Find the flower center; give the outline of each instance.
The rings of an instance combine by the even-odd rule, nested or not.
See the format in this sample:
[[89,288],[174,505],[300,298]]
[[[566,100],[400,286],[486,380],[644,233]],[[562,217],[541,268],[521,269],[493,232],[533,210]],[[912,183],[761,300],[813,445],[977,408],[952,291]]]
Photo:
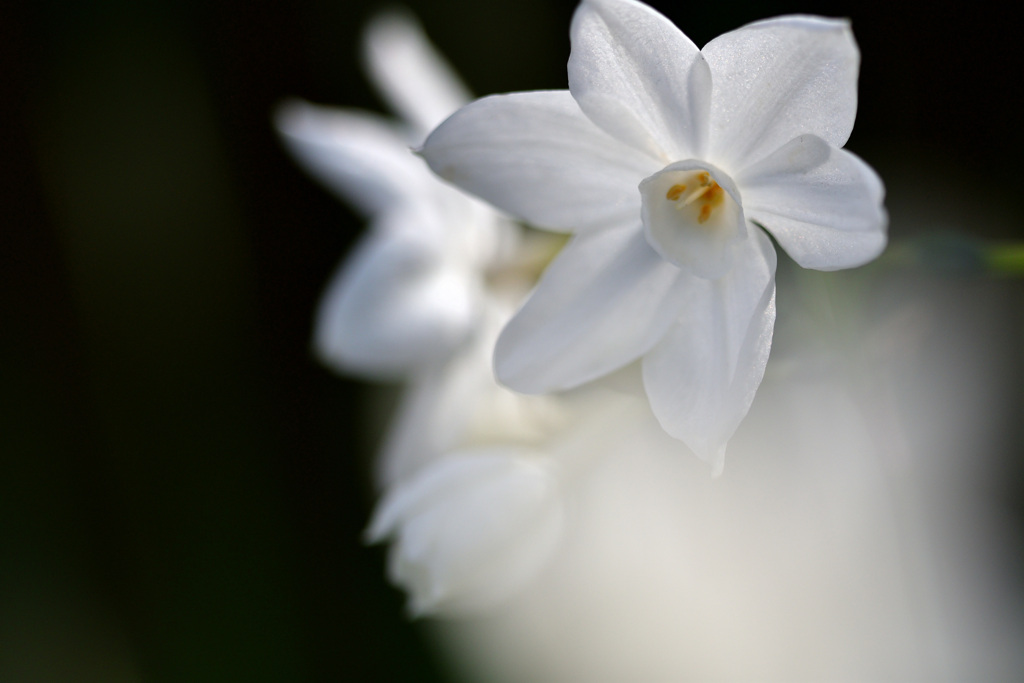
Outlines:
[[675,202],[675,209],[679,211],[689,210],[695,213],[694,218],[698,224],[705,224],[711,216],[713,211],[725,202],[725,192],[707,171],[700,171],[692,174],[684,183],[678,183],[671,186],[666,193],[666,199]]
[[738,244],[746,239],[746,228],[738,189],[730,177],[722,171],[700,160],[686,160],[673,163],[642,181],[639,186],[642,203],[642,218],[648,243],[665,259],[703,278],[718,279],[731,268],[733,254]]

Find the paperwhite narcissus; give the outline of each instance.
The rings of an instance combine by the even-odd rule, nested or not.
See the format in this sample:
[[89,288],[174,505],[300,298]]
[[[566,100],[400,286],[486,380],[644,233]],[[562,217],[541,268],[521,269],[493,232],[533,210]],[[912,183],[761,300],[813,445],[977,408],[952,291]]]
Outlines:
[[470,98],[411,18],[398,13],[378,16],[367,28],[364,49],[368,70],[388,103],[405,119],[400,123],[367,112],[321,107],[298,101],[288,102],[277,111],[276,124],[286,144],[307,171],[371,219],[371,229],[333,276],[319,304],[313,346],[323,362],[339,370],[376,378],[401,378],[441,362],[472,333],[480,314],[486,268],[500,259],[514,236],[512,226],[489,207],[439,181],[409,148],[420,143],[428,130]]
[[497,341],[494,365],[499,379],[516,390],[539,394],[579,386],[642,357],[644,387],[660,425],[721,471],[726,443],[750,407],[768,359],[775,316],[774,279],[776,256],[764,229],[802,266],[826,270],[858,266],[878,256],[886,242],[882,182],[863,161],[841,148],[851,132],[856,111],[859,54],[847,21],[791,15],[754,23],[710,41],[701,51],[662,15],[635,0],[584,0],[572,20],[568,91],[529,92],[483,98],[459,110],[428,137],[421,153],[440,176],[537,226],[576,233]]

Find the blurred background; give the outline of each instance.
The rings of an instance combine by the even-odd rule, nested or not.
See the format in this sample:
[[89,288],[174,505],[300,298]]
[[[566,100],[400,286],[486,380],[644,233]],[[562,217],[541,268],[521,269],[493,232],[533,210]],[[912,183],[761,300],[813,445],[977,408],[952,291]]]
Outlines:
[[[381,104],[359,68],[360,27],[382,5],[368,0],[211,1],[43,0],[0,7],[4,216],[0,244],[0,681],[194,681],[447,680],[446,664],[403,613],[403,596],[384,581],[383,550],[364,547],[361,537],[373,498],[366,471],[380,428],[375,392],[317,366],[309,350],[312,313],[324,282],[362,227],[358,218],[303,174],[284,152],[271,125],[271,110],[287,96],[381,111]],[[848,147],[869,161],[886,179],[894,240],[951,231],[991,240],[1022,239],[1019,199],[1024,134],[1015,97],[1024,65],[1014,22],[967,3],[764,2],[682,3],[652,1],[699,45],[748,21],[794,11],[850,17],[863,55],[858,123]],[[466,0],[408,0],[431,38],[476,93],[565,87],[569,21],[576,2],[555,0],[485,3]],[[1014,391],[994,498],[1019,525],[1024,513],[1020,391]],[[1000,348],[1020,349],[1022,300],[1016,280],[998,284],[1008,303]],[[954,257],[941,277],[973,282],[985,277]],[[1020,358],[1013,357],[1006,370],[1020,378]],[[1019,541],[1006,557],[1024,559]]]

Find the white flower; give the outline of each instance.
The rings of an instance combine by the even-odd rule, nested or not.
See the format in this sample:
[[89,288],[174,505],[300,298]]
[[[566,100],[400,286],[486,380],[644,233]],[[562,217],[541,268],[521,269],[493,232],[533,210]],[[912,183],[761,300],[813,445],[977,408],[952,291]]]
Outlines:
[[384,492],[366,535],[371,542],[390,540],[389,573],[392,581],[407,590],[413,615],[464,613],[492,606],[526,586],[556,549],[562,531],[561,485],[555,474],[564,411],[558,398],[519,395],[495,383],[490,361],[497,335],[527,291],[551,241],[522,239],[516,227],[483,203],[443,184],[409,148],[469,98],[408,17],[391,15],[373,22],[367,30],[366,55],[370,73],[407,124],[403,126],[367,113],[328,109],[298,102],[281,107],[276,123],[291,151],[319,179],[371,219],[372,228],[331,281],[319,307],[314,346],[324,361],[340,370],[407,381],[400,408],[377,461],[377,483]]
[[481,614],[522,593],[544,569],[563,539],[563,481],[574,478],[578,465],[586,463],[599,446],[610,412],[590,409],[600,405],[586,389],[567,396],[532,396],[517,394],[495,383],[490,362],[498,332],[509,318],[513,307],[489,290],[483,318],[468,344],[463,344],[448,362],[418,375],[408,386],[377,463],[377,479],[386,493],[376,507],[366,536],[370,542],[390,541],[388,568],[390,580],[407,591],[410,614],[441,616]]
[[381,378],[405,377],[426,366],[443,362],[471,333],[480,314],[483,280],[487,266],[499,258],[510,237],[511,225],[486,205],[440,182],[409,149],[420,143],[428,130],[469,99],[462,85],[428,44],[417,25],[406,15],[389,14],[372,21],[366,32],[365,53],[368,70],[388,102],[404,118],[404,125],[367,112],[320,107],[297,101],[284,104],[277,113],[276,124],[290,150],[310,173],[368,217],[373,225],[332,278],[318,308],[313,346],[322,360],[336,369]]
[[455,451],[506,444],[543,450],[548,439],[564,427],[568,419],[566,402],[562,396],[529,396],[516,393],[496,383],[491,367],[494,345],[499,332],[509,319],[522,294],[506,300],[490,287],[483,297],[483,311],[469,340],[458,348],[448,361],[420,372],[408,383],[377,460],[376,479],[383,489],[392,487],[408,479],[443,455]]
[[720,470],[727,441],[748,410],[765,369],[774,323],[774,250],[762,225],[801,266],[828,270],[862,265],[881,252],[886,241],[882,183],[867,164],[843,149],[855,117],[859,54],[846,21],[792,15],[758,22],[719,37],[700,50],[662,15],[633,0],[584,0],[573,18],[568,91],[529,92],[483,98],[458,111],[429,136],[421,152],[438,175],[539,226],[576,233],[499,339],[495,354],[496,373],[509,387],[532,394],[575,387],[642,357],[644,387],[660,425]]
[[526,592],[563,545],[566,522],[565,489],[588,477],[593,461],[607,457],[609,440],[622,431],[624,408],[637,400],[635,394],[596,386],[557,396],[521,396],[495,383],[490,368],[490,356],[499,327],[508,319],[507,312],[496,307],[472,344],[460,350],[446,366],[416,382],[407,395],[411,400],[397,419],[381,458],[380,478],[388,491],[376,507],[366,536],[370,542],[391,541],[387,562],[391,581],[407,590],[412,615],[457,616],[481,615]]
[[367,533],[370,541],[392,540],[388,569],[392,581],[408,590],[410,611],[414,615],[442,612],[449,614],[480,610],[494,605],[524,586],[546,562],[561,537],[563,518],[557,480],[550,460],[527,448],[501,445],[453,453],[435,461],[406,481],[393,487],[377,508]]

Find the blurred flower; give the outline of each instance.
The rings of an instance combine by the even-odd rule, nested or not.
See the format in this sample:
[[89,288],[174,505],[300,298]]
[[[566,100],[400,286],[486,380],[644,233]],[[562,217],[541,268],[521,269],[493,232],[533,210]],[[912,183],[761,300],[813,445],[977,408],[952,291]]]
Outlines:
[[541,393],[579,386],[642,357],[644,387],[660,425],[720,471],[726,444],[752,403],[768,358],[775,316],[774,279],[776,257],[763,225],[801,266],[828,270],[861,265],[881,252],[886,240],[882,182],[863,161],[843,149],[855,119],[859,54],[847,22],[794,15],[758,22],[719,37],[700,50],[662,15],[634,0],[584,0],[573,18],[568,91],[519,93],[485,98],[462,108],[429,136],[421,153],[440,176],[539,226],[576,233],[498,340],[494,363],[499,379],[518,391]]
[[414,21],[401,13],[378,17],[367,28],[364,46],[368,68],[384,97],[405,119],[401,124],[367,112],[320,107],[297,101],[286,103],[277,112],[276,125],[291,152],[313,176],[371,219],[371,228],[331,279],[318,309],[313,345],[322,361],[339,370],[377,378],[404,378],[424,367],[443,362],[471,334],[481,313],[483,281],[488,267],[500,261],[513,238],[513,227],[490,208],[437,180],[409,147],[421,142],[426,131],[469,98],[461,84],[430,46]]
[[496,337],[514,309],[494,293],[482,326],[448,363],[412,382],[380,455],[378,477],[387,491],[374,514],[366,536],[374,543],[390,539],[389,577],[408,592],[410,614],[448,617],[486,614],[522,594],[560,548],[569,521],[563,500],[565,488],[588,471],[591,461],[606,451],[606,439],[620,428],[622,403],[633,396],[628,389],[605,381],[563,395],[535,396],[516,394],[495,382],[490,363]]
[[374,20],[366,31],[365,50],[369,71],[389,102],[406,119],[404,127],[365,112],[324,108],[300,102],[286,103],[278,112],[277,125],[289,148],[312,174],[370,218],[371,229],[331,280],[319,307],[314,344],[323,361],[336,369],[375,378],[406,380],[402,403],[378,459],[377,481],[384,493],[366,535],[372,541],[393,540],[389,563],[391,579],[409,592],[410,611],[415,614],[465,612],[487,607],[519,590],[543,565],[561,537],[561,509],[552,448],[567,416],[560,398],[519,395],[497,384],[490,367],[496,337],[561,242],[550,237],[528,236],[489,207],[438,180],[409,147],[469,98],[410,17],[389,13]]
[[450,615],[461,611],[487,609],[516,591],[536,574],[561,539],[562,512],[551,460],[524,448],[500,445],[448,454],[408,480],[393,487],[376,510],[367,534],[370,541],[392,540],[388,570],[392,581],[408,590],[412,615],[441,612]]

